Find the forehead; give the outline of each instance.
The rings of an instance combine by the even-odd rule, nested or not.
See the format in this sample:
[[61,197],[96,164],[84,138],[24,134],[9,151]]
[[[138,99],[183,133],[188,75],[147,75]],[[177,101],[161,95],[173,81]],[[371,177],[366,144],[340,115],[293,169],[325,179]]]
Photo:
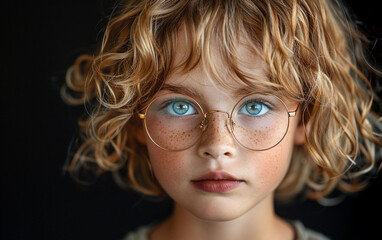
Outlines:
[[[242,38],[230,50],[216,38],[204,43],[202,46],[197,46],[197,50],[187,31],[181,29],[178,33],[176,42],[173,53],[174,60],[171,67],[172,70],[165,82],[174,85],[190,85],[207,86],[212,85],[218,88],[233,90],[237,90],[241,88],[250,89],[254,91],[259,88],[271,84],[267,76],[268,75],[267,66],[263,59],[260,56],[258,47]],[[194,58],[195,62],[191,68],[188,67]],[[228,51],[232,51],[231,56],[227,55]]]

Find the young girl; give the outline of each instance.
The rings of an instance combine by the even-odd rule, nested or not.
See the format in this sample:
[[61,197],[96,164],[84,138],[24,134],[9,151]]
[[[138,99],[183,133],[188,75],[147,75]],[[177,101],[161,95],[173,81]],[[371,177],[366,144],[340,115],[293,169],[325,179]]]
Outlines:
[[362,189],[368,182],[362,177],[378,168],[377,148],[381,146],[381,135],[377,134],[378,116],[372,114],[373,93],[368,78],[372,70],[365,59],[361,44],[365,39],[348,19],[340,2],[327,0],[266,0],[220,0],[212,1],[130,0],[120,4],[118,12],[111,19],[106,29],[101,47],[95,56],[85,55],[80,57],[68,72],[67,82],[70,89],[84,93],[82,98],[76,98],[64,87],[63,95],[70,103],[93,102],[91,115],[79,122],[83,132],[83,143],[76,152],[69,169],[76,177],[84,169],[99,174],[109,170],[116,175],[119,183],[123,182],[136,191],[153,196],[169,195],[174,201],[174,212],[162,222],[143,227],[127,235],[125,239],[210,239],[328,239],[323,235],[306,228],[299,222],[288,221],[277,216],[274,210],[274,199],[290,200],[297,195],[319,200],[336,190],[348,193]]

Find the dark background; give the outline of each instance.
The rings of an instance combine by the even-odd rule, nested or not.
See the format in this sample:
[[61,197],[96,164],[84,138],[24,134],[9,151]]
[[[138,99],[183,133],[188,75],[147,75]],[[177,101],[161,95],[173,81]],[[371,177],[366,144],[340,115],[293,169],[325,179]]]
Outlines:
[[[74,182],[63,170],[66,159],[68,146],[77,131],[76,118],[82,111],[82,107],[69,107],[62,102],[59,95],[59,88],[64,82],[65,71],[79,54],[93,50],[102,37],[102,32],[115,1],[109,0],[65,0],[57,1],[0,1],[1,30],[0,35],[0,99],[1,133],[0,137],[1,217],[0,239],[119,239],[128,231],[140,225],[149,223],[166,215],[171,209],[170,201],[149,201],[137,194],[119,189],[108,174],[104,176],[91,186],[83,186]],[[300,219],[308,226],[336,239],[376,239],[375,234],[380,234],[380,225],[382,214],[380,189],[382,185],[380,178],[374,178],[369,188],[359,194],[346,198],[341,205],[334,207],[324,207],[309,201],[303,204],[276,208],[282,216],[292,219]],[[382,36],[380,9],[372,0],[351,1],[351,9],[358,15],[361,27],[375,43],[372,48],[374,61],[381,63],[382,49],[380,41]]]

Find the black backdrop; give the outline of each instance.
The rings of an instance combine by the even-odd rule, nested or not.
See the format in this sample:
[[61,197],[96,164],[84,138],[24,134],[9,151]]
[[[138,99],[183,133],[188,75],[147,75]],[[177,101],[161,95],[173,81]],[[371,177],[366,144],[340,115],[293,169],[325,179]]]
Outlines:
[[[101,31],[115,1],[109,0],[56,0],[38,1],[0,1],[1,28],[0,43],[1,68],[0,66],[1,132],[0,172],[1,182],[1,239],[119,239],[129,230],[165,216],[171,209],[171,201],[149,201],[135,193],[124,191],[116,187],[109,175],[102,176],[94,185],[88,187],[79,185],[63,172],[68,146],[76,131],[75,120],[83,107],[69,107],[62,102],[59,96],[59,88],[63,84],[65,71],[79,54],[93,50],[101,36]],[[299,205],[287,206],[278,206],[278,211],[282,216],[293,219],[299,218],[307,225],[337,239],[375,239],[374,234],[379,234],[382,198],[379,194],[382,179],[374,178],[369,188],[358,195],[346,198],[341,205],[334,207],[324,207],[309,201]],[[382,48],[380,42],[382,36],[380,11],[372,0],[351,1],[351,9],[359,16],[359,20],[365,24],[362,28],[368,33],[370,39],[375,40],[374,51],[375,61],[381,62]]]

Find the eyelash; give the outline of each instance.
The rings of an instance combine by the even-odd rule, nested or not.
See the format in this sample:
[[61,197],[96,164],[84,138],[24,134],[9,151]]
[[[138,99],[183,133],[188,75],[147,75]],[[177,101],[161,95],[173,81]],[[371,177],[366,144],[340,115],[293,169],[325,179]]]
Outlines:
[[254,102],[265,105],[269,110],[273,110],[274,109],[272,104],[268,101],[264,99],[251,99],[243,103],[242,107],[251,102]]
[[[199,113],[198,108],[191,102],[187,100],[181,99],[169,99],[171,100],[167,100],[160,104],[160,108],[159,108],[162,112],[162,110],[167,108],[170,104],[175,104],[177,102],[184,102],[188,104],[194,109],[196,113]],[[175,115],[178,117],[183,116],[181,115]],[[187,114],[186,116],[188,116]]]

